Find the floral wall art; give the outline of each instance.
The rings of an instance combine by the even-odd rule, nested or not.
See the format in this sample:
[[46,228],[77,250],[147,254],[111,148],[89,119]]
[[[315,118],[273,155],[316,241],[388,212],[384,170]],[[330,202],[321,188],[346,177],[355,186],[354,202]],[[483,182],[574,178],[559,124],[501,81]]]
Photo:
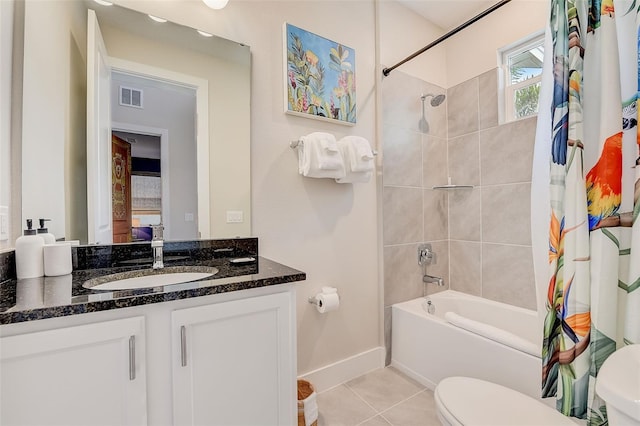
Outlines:
[[284,26],[285,53],[286,51],[285,113],[333,121],[343,124],[351,125],[356,124],[355,50],[287,23]]

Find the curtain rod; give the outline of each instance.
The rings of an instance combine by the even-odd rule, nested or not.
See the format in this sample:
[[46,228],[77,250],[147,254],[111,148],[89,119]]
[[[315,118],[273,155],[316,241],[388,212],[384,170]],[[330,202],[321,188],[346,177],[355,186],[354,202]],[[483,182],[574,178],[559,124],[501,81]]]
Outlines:
[[385,68],[382,71],[383,75],[387,76],[397,67],[411,60],[438,44],[452,36],[458,32],[479,20],[512,0],[502,0],[484,11],[445,34],[418,51],[409,56],[391,67]]

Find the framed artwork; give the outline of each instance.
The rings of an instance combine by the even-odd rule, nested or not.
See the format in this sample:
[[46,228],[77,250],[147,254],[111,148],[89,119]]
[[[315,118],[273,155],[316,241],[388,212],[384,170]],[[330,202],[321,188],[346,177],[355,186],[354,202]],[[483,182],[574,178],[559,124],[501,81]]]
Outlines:
[[311,118],[325,120],[347,125],[355,125],[356,119],[355,50],[287,23],[283,27],[285,75],[284,105],[286,113]]

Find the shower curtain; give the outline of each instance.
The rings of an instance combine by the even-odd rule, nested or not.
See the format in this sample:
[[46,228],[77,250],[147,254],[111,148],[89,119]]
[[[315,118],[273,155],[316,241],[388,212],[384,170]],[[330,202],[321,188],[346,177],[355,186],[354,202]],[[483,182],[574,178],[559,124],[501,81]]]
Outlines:
[[545,59],[550,61],[543,76],[541,100],[548,99],[548,105],[540,104],[539,128],[549,132],[537,135],[537,141],[548,137],[550,161],[548,197],[550,202],[549,251],[549,275],[542,355],[542,396],[556,398],[558,410],[565,415],[588,419],[590,425],[607,424],[605,405],[594,392],[599,369],[608,356],[621,346],[640,342],[640,137],[638,133],[638,57],[640,0],[550,0],[550,18],[547,34]]

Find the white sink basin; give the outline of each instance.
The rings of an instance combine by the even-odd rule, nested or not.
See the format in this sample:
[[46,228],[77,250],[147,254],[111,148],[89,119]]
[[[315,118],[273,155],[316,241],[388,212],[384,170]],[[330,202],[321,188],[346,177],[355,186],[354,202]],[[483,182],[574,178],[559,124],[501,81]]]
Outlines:
[[172,267],[155,270],[151,269],[123,272],[100,277],[89,280],[84,283],[83,287],[95,290],[127,290],[149,288],[189,282],[195,281],[213,276],[218,272],[218,268],[208,267],[186,267]]

